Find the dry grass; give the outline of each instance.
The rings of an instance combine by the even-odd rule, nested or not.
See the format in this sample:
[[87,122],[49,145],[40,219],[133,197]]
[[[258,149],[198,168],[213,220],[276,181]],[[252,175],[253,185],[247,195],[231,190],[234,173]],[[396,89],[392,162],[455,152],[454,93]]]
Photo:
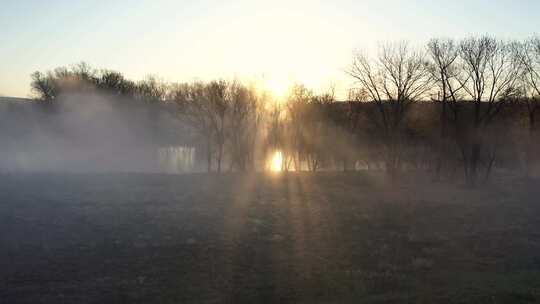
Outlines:
[[148,175],[3,175],[0,184],[0,270],[0,298],[8,303],[362,303],[529,303],[540,301],[540,191],[534,181],[505,180],[474,190],[459,186],[421,182],[415,177],[399,185],[387,185],[381,177],[358,174],[324,173],[325,174],[188,176]]

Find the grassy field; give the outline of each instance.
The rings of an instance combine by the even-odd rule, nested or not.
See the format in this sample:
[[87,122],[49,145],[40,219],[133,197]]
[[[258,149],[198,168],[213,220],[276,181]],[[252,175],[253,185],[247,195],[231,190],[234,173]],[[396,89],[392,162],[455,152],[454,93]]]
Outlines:
[[323,173],[312,175],[229,175],[215,176],[199,175],[179,176],[157,175],[0,175],[0,303],[530,303],[540,301],[540,181],[502,180],[475,190],[464,187],[411,180],[394,186],[384,183],[380,177],[358,174]]

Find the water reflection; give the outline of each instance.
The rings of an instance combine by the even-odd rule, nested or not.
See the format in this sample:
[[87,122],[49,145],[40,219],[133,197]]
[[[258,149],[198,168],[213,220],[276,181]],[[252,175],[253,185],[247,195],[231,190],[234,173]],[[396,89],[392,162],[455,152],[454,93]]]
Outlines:
[[160,166],[163,171],[167,173],[182,173],[193,172],[195,169],[195,148],[191,147],[163,147],[158,149],[158,154]]

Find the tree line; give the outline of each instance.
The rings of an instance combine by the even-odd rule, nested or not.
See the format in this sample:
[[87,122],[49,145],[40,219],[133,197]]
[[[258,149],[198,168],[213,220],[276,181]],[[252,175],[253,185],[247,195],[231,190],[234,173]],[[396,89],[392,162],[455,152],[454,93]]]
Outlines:
[[356,51],[346,72],[355,83],[345,101],[338,101],[332,89],[319,94],[300,84],[293,85],[282,101],[253,86],[237,81],[220,80],[183,83],[166,83],[153,76],[138,82],[127,79],[119,72],[93,69],[84,63],[43,73],[33,73],[31,86],[37,100],[52,104],[62,96],[74,92],[96,92],[138,101],[150,107],[173,105],[166,110],[175,112],[190,136],[182,140],[197,148],[199,160],[206,164],[206,170],[221,172],[225,170],[241,171],[267,169],[268,155],[279,150],[283,158],[282,171],[383,169],[392,180],[403,178],[403,173],[413,170],[424,170],[436,179],[463,177],[466,182],[473,185],[488,179],[494,169],[513,170],[531,174],[538,162],[538,135],[537,120],[540,96],[540,39],[535,37],[524,41],[507,41],[488,36],[460,39],[432,39],[423,47],[413,47],[406,42],[383,43],[375,55]]

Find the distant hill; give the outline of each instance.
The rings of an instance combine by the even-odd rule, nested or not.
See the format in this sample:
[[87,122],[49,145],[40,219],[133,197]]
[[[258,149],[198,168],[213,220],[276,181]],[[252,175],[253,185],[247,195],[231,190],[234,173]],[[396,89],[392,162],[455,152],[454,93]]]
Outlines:
[[26,98],[14,97],[10,97],[0,96],[0,102],[31,102],[32,100],[33,99]]

